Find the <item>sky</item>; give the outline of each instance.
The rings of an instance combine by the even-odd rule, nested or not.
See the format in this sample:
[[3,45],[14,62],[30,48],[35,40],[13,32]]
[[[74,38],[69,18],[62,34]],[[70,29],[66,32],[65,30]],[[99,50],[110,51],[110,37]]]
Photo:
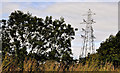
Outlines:
[[120,0],[0,0],[3,2],[118,2]]
[[89,8],[90,9],[91,9],[93,13],[95,13],[97,14],[92,17],[96,22],[97,23],[93,24],[94,34],[96,38],[95,41],[95,48],[98,49],[102,41],[106,41],[104,40],[109,37],[110,34],[115,35],[117,33],[118,29],[118,0],[88,0],[74,0],[74,3],[73,0],[60,0],[62,1],[54,0],[45,0],[47,1],[39,0],[35,1],[29,0],[30,1],[20,0],[16,0],[18,1],[12,0],[5,0],[0,3],[0,19],[8,19],[8,17],[10,14],[12,12],[16,10],[20,10],[26,13],[27,12],[29,11],[34,16],[45,18],[47,16],[52,16],[54,20],[55,19],[59,19],[60,17],[64,17],[66,22],[66,23],[71,24],[74,28],[78,28],[78,31],[76,33],[75,38],[72,42],[72,47],[73,57],[76,59],[78,59],[80,54],[80,52],[82,45],[82,41],[81,34],[83,34],[82,30],[81,32],[81,28],[84,28],[85,26],[84,24],[80,24],[84,18],[85,20],[86,18],[87,17],[82,15],[85,14],[86,14]]

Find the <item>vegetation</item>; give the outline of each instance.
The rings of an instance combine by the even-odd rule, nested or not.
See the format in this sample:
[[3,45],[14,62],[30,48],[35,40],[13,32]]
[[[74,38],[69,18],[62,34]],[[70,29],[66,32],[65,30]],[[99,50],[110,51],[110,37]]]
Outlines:
[[[71,55],[72,55],[71,46],[71,41],[75,38],[73,37],[75,34],[75,30],[77,30],[78,29],[74,29],[70,24],[66,24],[64,20],[64,18],[60,18],[60,20],[57,19],[53,20],[51,15],[50,17],[47,16],[44,21],[44,19],[36,17],[31,15],[33,14],[27,13],[26,14],[20,11],[14,11],[16,12],[12,12],[7,22],[5,21],[3,21],[2,30],[2,56],[3,62],[5,58],[5,54],[7,54],[11,55],[15,57],[15,59],[20,60],[17,62],[21,65],[20,67],[23,71],[23,63],[25,59],[25,57],[30,57],[35,59],[38,61],[39,61],[43,62],[47,60],[54,60],[60,62],[61,59],[63,63],[64,62],[66,62],[68,64],[70,64],[72,62],[73,58]],[[26,51],[29,50],[30,52]]]
[[101,43],[101,45],[97,51],[98,51],[99,56],[99,60],[102,61],[104,62],[102,63],[108,62],[112,62],[116,68],[117,67],[120,65],[120,31],[115,35],[117,36],[109,35],[111,36],[107,39],[106,40],[106,41]]
[[[99,67],[98,65],[99,61],[96,59],[97,55],[95,54],[93,54],[92,56],[91,54],[92,58],[87,59],[85,64],[81,63],[73,63],[68,66],[70,67],[65,68],[66,65],[61,62],[58,62],[54,60],[46,60],[44,63],[40,62],[38,64],[37,60],[34,59],[29,57],[29,58],[27,57],[25,58],[24,63],[24,67],[23,71],[30,71],[28,72],[35,71],[120,71],[120,68],[119,67],[115,68],[113,64],[109,62],[106,62],[104,66],[103,66],[101,63]],[[6,65],[7,65],[5,69],[5,66],[3,65],[2,64],[3,68],[2,66],[3,73],[5,70],[5,72],[12,71],[21,71],[20,65],[18,63],[17,65],[17,60],[15,61],[11,61],[14,59],[12,58],[13,57],[9,58],[10,59],[12,60],[9,60],[11,62],[8,62],[8,61],[8,57],[4,62],[5,62],[6,60]],[[2,63],[4,64],[5,64],[5,63]]]
[[44,19],[36,17],[37,16],[32,16],[32,14],[28,13],[24,13],[20,11],[15,11],[14,13],[13,11],[9,17],[8,21],[3,20],[2,31],[2,66],[0,63],[0,67],[3,69],[0,68],[0,71],[6,72],[11,71],[58,71],[120,71],[120,30],[115,36],[111,35],[110,36],[110,37],[103,42],[101,44],[96,54],[91,54],[88,56],[84,58],[80,58],[78,63],[77,60],[73,60],[71,46],[71,42],[74,38],[75,34],[75,31],[79,29],[75,28],[73,28],[70,24],[66,24],[63,18],[53,20],[51,15],[49,18],[48,16]]

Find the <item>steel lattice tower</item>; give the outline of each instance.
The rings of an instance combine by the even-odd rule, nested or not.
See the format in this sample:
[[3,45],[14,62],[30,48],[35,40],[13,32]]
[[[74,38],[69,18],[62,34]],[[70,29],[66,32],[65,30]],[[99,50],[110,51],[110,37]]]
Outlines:
[[95,15],[95,13],[91,13],[93,12],[89,9],[87,13],[88,14],[83,14],[88,17],[87,18],[86,21],[84,18],[83,21],[81,24],[85,24],[86,25],[85,28],[82,28],[82,32],[84,32],[84,34],[80,36],[83,38],[83,45],[81,49],[81,52],[80,57],[85,57],[89,54],[87,53],[93,54],[91,53],[95,53],[95,48],[94,41],[95,37],[93,33],[94,31],[92,25],[92,24],[96,22],[94,20],[93,22],[92,15]]

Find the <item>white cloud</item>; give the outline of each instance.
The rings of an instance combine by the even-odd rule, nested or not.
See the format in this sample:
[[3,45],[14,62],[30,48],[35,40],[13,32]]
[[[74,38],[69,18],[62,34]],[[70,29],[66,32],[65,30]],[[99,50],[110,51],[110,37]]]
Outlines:
[[0,3],[0,18],[2,18],[2,3]]
[[[8,18],[8,15],[10,15],[10,13],[16,10],[20,10],[26,13],[28,12],[32,13],[33,16],[37,16],[40,17],[38,16],[44,17],[48,15],[48,13],[46,13],[45,8],[49,6],[51,3],[49,3],[45,2],[45,4],[43,1],[43,5],[41,1],[39,4],[40,5],[34,6],[36,2],[30,3],[32,2],[19,2],[21,3],[17,2],[4,2],[2,5],[2,11],[1,11],[3,14],[2,18],[3,17],[4,18]],[[34,4],[33,5],[33,3],[34,3]]]
[[4,2],[118,2],[120,0],[1,0]]
[[[2,13],[2,17],[5,18],[4,15],[8,15],[9,14],[10,16],[10,13],[16,10],[20,10],[20,5],[15,3],[2,3],[2,11],[1,11]],[[8,16],[7,17],[8,19]]]

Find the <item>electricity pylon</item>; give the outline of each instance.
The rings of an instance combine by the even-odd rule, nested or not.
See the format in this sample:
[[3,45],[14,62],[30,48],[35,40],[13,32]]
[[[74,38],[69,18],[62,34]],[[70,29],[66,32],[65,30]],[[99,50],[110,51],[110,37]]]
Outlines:
[[84,18],[83,21],[81,24],[85,24],[87,26],[84,28],[82,28],[82,32],[83,30],[84,34],[80,36],[83,38],[83,45],[81,49],[81,52],[80,57],[85,57],[89,54],[88,53],[90,54],[95,53],[95,46],[94,41],[95,37],[93,33],[94,31],[92,25],[92,24],[96,22],[92,19],[92,15],[95,15],[95,13],[91,13],[93,12],[89,9],[86,15],[85,13],[84,16],[88,16],[87,17],[86,21]]

